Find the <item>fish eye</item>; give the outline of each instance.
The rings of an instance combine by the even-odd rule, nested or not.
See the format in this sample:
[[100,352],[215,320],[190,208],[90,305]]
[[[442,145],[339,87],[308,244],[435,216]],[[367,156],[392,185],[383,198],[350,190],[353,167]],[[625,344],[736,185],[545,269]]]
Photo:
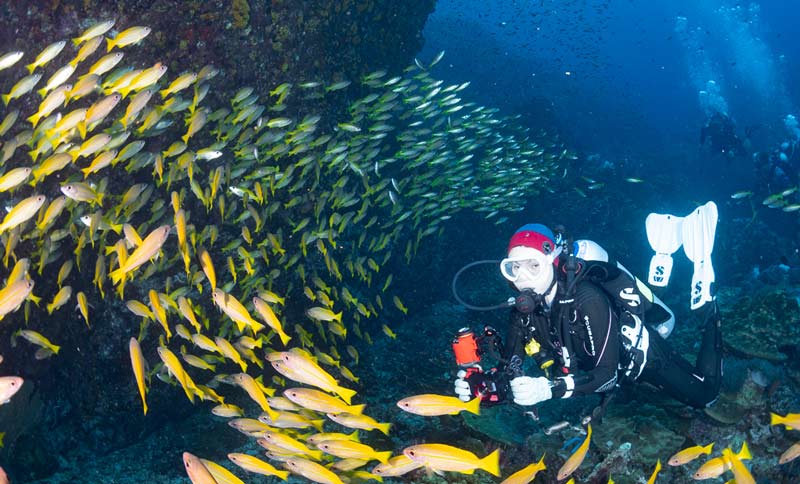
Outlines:
[[410,452],[409,450],[409,454],[413,456],[414,454],[415,456],[415,451],[411,450]]

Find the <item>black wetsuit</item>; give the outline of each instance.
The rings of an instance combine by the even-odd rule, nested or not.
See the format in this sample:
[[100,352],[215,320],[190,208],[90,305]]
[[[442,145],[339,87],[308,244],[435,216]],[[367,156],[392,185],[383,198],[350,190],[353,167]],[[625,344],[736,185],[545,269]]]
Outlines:
[[[704,407],[717,399],[721,381],[721,338],[719,330],[719,316],[714,302],[706,304],[700,311],[706,311],[703,338],[697,364],[692,365],[676,352],[670,346],[653,328],[648,331],[649,344],[640,355],[634,370],[626,376],[624,371],[634,352],[627,351],[621,332],[623,325],[629,326],[634,317],[627,309],[618,310],[604,290],[590,280],[577,283],[573,303],[568,306],[572,315],[564,320],[556,307],[547,314],[541,311],[528,314],[513,310],[504,355],[508,362],[515,354],[522,358],[526,356],[525,347],[532,338],[541,344],[543,351],[534,357],[540,362],[549,359],[545,357],[547,350],[556,362],[550,375],[554,382],[553,399],[607,392],[626,380],[635,380],[649,383],[665,391],[669,396],[694,407]],[[639,312],[646,315],[647,305],[638,305]],[[641,354],[646,354],[646,361],[641,366]],[[569,361],[563,361],[566,353]]]

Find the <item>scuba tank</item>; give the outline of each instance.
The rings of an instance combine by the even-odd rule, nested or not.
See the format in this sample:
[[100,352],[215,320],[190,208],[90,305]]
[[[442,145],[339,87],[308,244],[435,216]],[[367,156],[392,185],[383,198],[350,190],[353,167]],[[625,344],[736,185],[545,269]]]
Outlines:
[[[647,285],[634,276],[620,263],[611,259],[606,251],[599,244],[590,240],[583,239],[573,242],[572,249],[577,265],[575,276],[581,279],[588,277],[590,281],[600,286],[613,301],[616,307],[622,308],[646,321],[647,325],[655,329],[660,336],[665,339],[670,335],[674,327],[675,319],[674,314],[650,289]],[[566,261],[559,265],[566,274],[566,279],[570,278],[569,256],[566,256]]]

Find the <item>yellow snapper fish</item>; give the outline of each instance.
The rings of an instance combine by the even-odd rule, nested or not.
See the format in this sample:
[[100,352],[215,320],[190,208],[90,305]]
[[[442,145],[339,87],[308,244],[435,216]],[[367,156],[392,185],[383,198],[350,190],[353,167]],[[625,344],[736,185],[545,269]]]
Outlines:
[[662,466],[659,458],[658,460],[654,470],[647,482],[647,484],[654,484],[658,475],[662,468]]
[[109,20],[96,23],[88,28],[78,37],[72,39],[74,45],[78,45],[92,39],[103,35],[107,32],[114,26],[115,22],[114,20]]
[[539,472],[546,469],[546,465],[544,463],[544,454],[538,462],[532,463],[516,472],[504,480],[503,480],[501,484],[527,484],[533,481]]
[[294,457],[286,460],[284,466],[293,473],[304,477],[314,482],[322,484],[344,484],[340,477],[322,465],[312,461],[298,457]]
[[148,389],[147,389],[145,381],[146,373],[146,363],[141,348],[137,339],[132,337],[129,342],[129,349],[131,364],[142,402],[145,416],[148,410],[146,397]]
[[310,318],[322,321],[334,321],[341,322],[342,312],[336,313],[327,308],[319,307],[312,307],[305,312]]
[[193,403],[196,395],[200,393],[196,385],[189,375],[186,372],[177,356],[170,350],[163,346],[159,346],[157,350],[159,356],[165,366],[182,387],[188,399]]
[[282,324],[266,301],[258,297],[253,297],[252,301],[257,312],[264,322],[277,333],[280,338],[283,345],[286,346],[291,339],[291,338],[283,329]]
[[784,464],[789,462],[797,458],[800,454],[800,442],[797,442],[790,447],[783,453],[781,455],[779,459],[779,464]]
[[269,430],[264,432],[262,437],[258,442],[262,447],[267,448],[277,447],[297,454],[310,457],[316,460],[322,459],[323,453],[319,450],[312,450],[304,443],[284,433]]
[[145,38],[151,32],[151,28],[143,26],[135,26],[118,33],[114,38],[107,38],[107,51],[110,52],[115,47],[123,47],[137,43]]
[[217,480],[215,479],[201,459],[188,452],[184,452],[182,456],[186,472],[192,483],[193,484],[218,484]]
[[566,461],[559,470],[557,477],[559,481],[565,479],[569,476],[578,468],[585,458],[589,447],[592,433],[591,423],[589,424],[587,430],[587,435],[584,441],[572,455]]
[[702,455],[709,455],[712,451],[714,443],[711,443],[705,446],[696,445],[682,450],[671,456],[667,463],[671,466],[680,466],[685,464],[694,460]]
[[[731,468],[731,461],[722,457],[716,457],[705,462],[693,475],[693,479],[698,480],[712,479],[718,477]],[[738,460],[752,459],[752,457],[746,442],[743,442],[741,449],[735,456]]]
[[19,391],[24,383],[23,378],[16,376],[4,376],[0,378],[0,405],[3,405],[9,402],[12,397]]
[[268,414],[272,420],[278,419],[278,414],[270,406],[266,399],[265,393],[253,377],[245,373],[239,373],[232,376],[234,383],[246,391],[252,400],[258,404],[262,410]]
[[405,398],[397,402],[397,406],[403,410],[415,414],[425,416],[456,415],[462,411],[466,411],[478,415],[480,414],[480,398],[475,398],[468,402],[464,402],[455,397],[432,394],[422,394]]
[[772,412],[770,415],[771,419],[770,424],[774,426],[775,425],[784,425],[786,429],[791,430],[800,430],[800,413],[790,413],[785,416],[781,416]]
[[400,476],[423,466],[422,463],[413,460],[404,454],[400,454],[400,455],[392,457],[388,462],[377,465],[370,471],[377,476],[386,477],[395,477]]
[[342,458],[353,458],[367,460],[377,460],[382,463],[387,463],[392,453],[391,451],[377,451],[368,445],[348,440],[334,440],[330,441],[322,441],[316,444],[317,448],[330,455]]
[[380,431],[387,436],[392,424],[390,423],[381,423],[366,415],[361,414],[357,415],[348,413],[342,413],[332,414],[328,413],[326,417],[341,425],[350,428],[366,430],[371,430],[376,429]]
[[755,480],[749,470],[744,465],[740,459],[736,456],[730,448],[727,448],[722,450],[723,459],[728,460],[731,466],[731,470],[734,476],[734,479],[737,484],[755,484]]
[[231,453],[227,456],[232,462],[243,469],[253,473],[269,476],[275,476],[283,480],[288,479],[289,471],[280,471],[270,464],[255,457],[246,454],[238,453]]
[[420,463],[431,470],[438,473],[445,471],[459,472],[465,474],[471,474],[477,469],[481,469],[499,478],[499,460],[500,450],[497,449],[482,459],[471,452],[445,444],[420,444],[407,447],[402,452],[413,461]]
[[10,170],[0,177],[0,193],[14,189],[23,183],[30,175],[33,170],[29,167],[23,167]]
[[32,195],[16,204],[6,215],[0,225],[0,234],[12,229],[32,218],[39,210],[46,200],[45,195]]
[[45,348],[54,354],[59,354],[60,346],[53,344],[49,339],[37,332],[32,330],[18,330],[15,334],[22,337],[31,343],[40,347]]
[[244,306],[233,296],[225,292],[221,289],[215,289],[212,294],[213,302],[232,320],[236,323],[239,333],[243,332],[246,327],[250,327],[254,334],[265,328],[265,326],[255,320]]
[[290,388],[283,391],[283,395],[290,401],[304,408],[323,413],[338,413],[345,412],[353,414],[362,414],[365,404],[357,405],[350,405],[346,404],[338,398],[318,390],[307,388]]
[[151,232],[125,261],[119,268],[108,274],[114,284],[121,282],[125,276],[156,256],[168,237],[171,228],[168,224],[157,228]]
[[23,57],[24,53],[23,51],[12,51],[0,57],[0,70],[7,69],[15,64]]
[[228,470],[215,462],[204,459],[200,459],[213,476],[217,484],[245,484],[244,482]]
[[6,315],[17,310],[25,300],[32,296],[32,292],[34,285],[34,281],[23,278],[10,283],[0,291],[0,321]]
[[19,80],[11,89],[7,94],[2,94],[3,103],[7,106],[10,102],[27,94],[33,89],[42,77],[42,72],[36,72],[38,73],[26,76]]
[[[336,394],[343,398],[346,403],[350,405],[352,397],[356,395],[356,391],[340,386],[333,376],[328,373],[312,360],[309,356],[296,352],[287,351],[280,353],[280,362],[291,370],[291,376],[285,375],[290,378],[301,383],[305,383]],[[278,362],[273,362],[273,367],[278,369],[275,364]]]
[[26,67],[31,74],[37,67],[41,67],[45,65],[57,56],[62,51],[66,44],[66,40],[62,40],[53,43],[47,46],[36,58],[33,63],[27,65]]

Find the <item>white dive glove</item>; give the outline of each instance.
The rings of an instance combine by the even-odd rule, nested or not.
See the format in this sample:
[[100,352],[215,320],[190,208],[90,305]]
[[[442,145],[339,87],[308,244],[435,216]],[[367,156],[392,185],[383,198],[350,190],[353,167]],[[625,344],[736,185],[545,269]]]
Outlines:
[[520,376],[511,380],[510,384],[513,395],[514,402],[519,405],[534,405],[538,403],[552,398],[551,383],[546,377],[536,377]]
[[466,370],[460,370],[457,374],[457,378],[454,383],[454,390],[459,399],[466,402],[471,400],[473,397],[470,387],[470,384],[464,379],[466,376]]

